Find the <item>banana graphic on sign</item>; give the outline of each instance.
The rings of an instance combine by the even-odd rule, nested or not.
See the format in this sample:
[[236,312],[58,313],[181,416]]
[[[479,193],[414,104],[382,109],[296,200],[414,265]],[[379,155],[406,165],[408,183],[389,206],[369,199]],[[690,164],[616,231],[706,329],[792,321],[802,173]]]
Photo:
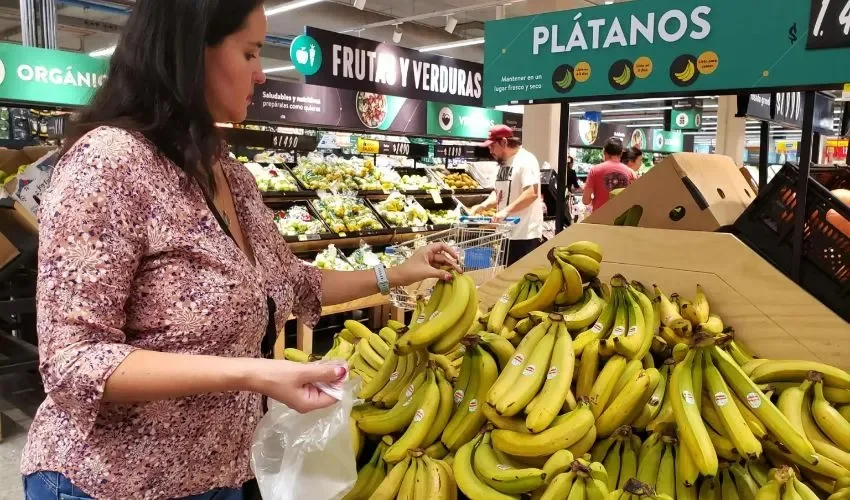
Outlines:
[[683,82],[687,82],[693,78],[695,74],[696,69],[693,61],[688,61],[688,63],[684,70],[673,75],[678,79]]
[[621,86],[624,86],[628,84],[632,77],[631,69],[627,66],[625,66],[621,75],[613,78],[614,82]]
[[573,81],[573,76],[569,68],[567,68],[564,77],[560,81],[556,82],[556,85],[561,88],[564,89],[568,88],[572,83]]

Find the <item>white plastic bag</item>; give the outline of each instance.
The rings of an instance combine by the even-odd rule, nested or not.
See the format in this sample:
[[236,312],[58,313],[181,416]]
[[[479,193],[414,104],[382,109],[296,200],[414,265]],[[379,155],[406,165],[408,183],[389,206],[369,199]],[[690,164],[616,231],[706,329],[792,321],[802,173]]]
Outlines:
[[281,403],[270,400],[268,413],[261,419],[256,431],[252,448],[252,467],[256,476],[262,496],[266,500],[292,500],[308,498],[312,500],[332,500],[340,498],[352,488],[357,479],[356,458],[353,450],[349,424],[350,416],[360,381],[349,377],[335,396],[340,396],[339,401],[330,407],[302,414]]

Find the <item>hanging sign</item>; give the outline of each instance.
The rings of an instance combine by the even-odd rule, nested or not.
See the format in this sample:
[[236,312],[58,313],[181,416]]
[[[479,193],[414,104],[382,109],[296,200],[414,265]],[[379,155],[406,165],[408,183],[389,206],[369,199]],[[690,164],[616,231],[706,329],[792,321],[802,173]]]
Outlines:
[[[485,22],[484,97],[486,106],[532,101],[539,102],[636,95],[672,94],[726,91],[730,93],[762,89],[813,87],[830,89],[850,80],[850,65],[835,63],[850,59],[850,46],[845,45],[850,18],[841,15],[848,0],[711,0],[656,0],[619,3]],[[809,27],[816,24],[811,11],[827,5],[821,27],[823,34],[812,35]],[[825,46],[820,38],[842,41],[829,44],[834,50],[806,50]]]
[[695,131],[700,129],[702,124],[702,103],[694,99],[679,100],[673,104],[673,108],[670,113],[670,124],[672,130],[682,130]]
[[850,48],[850,0],[810,0],[811,12],[808,33],[810,33],[807,44],[807,49]]
[[432,135],[451,137],[474,138],[484,139],[488,137],[490,128],[503,123],[503,112],[491,109],[429,102],[427,113],[427,134]]
[[307,83],[345,89],[472,106],[482,106],[482,94],[483,68],[482,64],[422,52],[388,43],[384,43],[306,26],[305,34],[297,37],[290,46],[290,53],[295,69],[304,75]]
[[297,135],[237,128],[222,128],[223,134],[227,142],[232,145],[255,147],[259,147],[270,149],[307,152],[316,150],[317,140],[316,136]]
[[653,129],[651,132],[652,136],[650,148],[649,149],[654,152],[665,153],[675,153],[684,151],[684,135],[680,132],[660,130],[661,129]]
[[359,153],[366,154],[380,154],[380,145],[379,141],[360,138],[357,139],[356,148]]
[[621,139],[625,145],[630,137],[629,129],[624,125],[575,119],[571,119],[569,129],[568,146],[573,147],[602,148],[609,138],[616,138]]
[[423,158],[429,156],[429,149],[428,145],[405,142],[379,141],[379,154],[385,155],[402,156],[413,158]]
[[93,58],[83,54],[0,43],[0,101],[26,102],[64,106],[86,106],[97,90],[105,81],[108,69],[108,58]]

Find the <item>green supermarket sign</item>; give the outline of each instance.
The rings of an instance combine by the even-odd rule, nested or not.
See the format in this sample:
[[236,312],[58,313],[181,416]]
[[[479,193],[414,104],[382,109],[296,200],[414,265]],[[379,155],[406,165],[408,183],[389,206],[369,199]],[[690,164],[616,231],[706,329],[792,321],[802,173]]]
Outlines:
[[726,91],[742,91],[812,87],[835,87],[850,80],[850,65],[836,62],[850,59],[850,36],[838,27],[839,12],[826,11],[827,22],[818,23],[824,0],[642,0],[487,22],[485,26],[484,87],[485,106],[534,101],[578,100],[599,97],[615,97]]
[[467,106],[428,102],[427,115],[427,134],[446,137],[473,138],[488,138],[489,130],[496,125],[503,124],[504,113],[497,110]]
[[87,104],[96,91],[103,83],[106,77],[108,68],[108,58],[93,58],[83,54],[61,51],[19,46],[12,44],[0,43],[0,100],[27,103],[51,104],[61,106],[82,106]]

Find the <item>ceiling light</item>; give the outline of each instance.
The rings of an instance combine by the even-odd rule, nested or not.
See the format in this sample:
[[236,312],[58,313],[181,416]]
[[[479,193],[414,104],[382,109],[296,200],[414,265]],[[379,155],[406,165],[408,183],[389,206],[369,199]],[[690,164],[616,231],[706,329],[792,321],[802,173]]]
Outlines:
[[[698,96],[693,98],[679,97],[648,98],[614,100],[602,101],[592,101],[575,103],[571,103],[571,106],[580,106],[580,107],[592,105],[599,105],[610,104],[614,105],[622,103],[647,102],[672,101],[687,99],[716,99],[718,96]],[[717,105],[705,105],[702,107],[717,107]]]
[[614,1],[612,0],[607,0],[603,3],[606,5],[610,5],[614,3]]
[[323,1],[325,0],[295,0],[297,1],[292,1],[282,4],[276,6],[265,10],[265,15],[268,17],[293,10],[312,5]]
[[458,21],[454,16],[450,15],[449,14],[446,18],[446,24],[445,31],[449,33],[453,33],[457,25]]
[[452,42],[421,47],[417,49],[421,52],[429,52],[445,50],[483,44],[484,42],[484,37],[472,39],[462,40],[456,42]]
[[262,71],[267,74],[270,73],[283,72],[293,70],[295,69],[294,65],[288,65],[284,66],[276,67],[265,69]]
[[366,4],[366,0],[354,0],[353,6],[358,9],[360,10],[364,10]]
[[670,110],[673,108],[670,106],[661,106],[657,107],[633,108],[611,109],[601,110],[602,113],[616,113],[614,114],[627,113],[641,112],[650,111],[657,111]]
[[116,49],[115,45],[102,49],[97,50],[89,53],[89,56],[94,57],[107,57],[112,55]]
[[403,33],[400,27],[400,25],[396,24],[394,30],[392,38],[394,43],[400,43],[403,35]]
[[634,128],[655,127],[663,127],[663,123],[656,123],[652,124],[632,124],[626,126],[629,128]]
[[622,122],[645,121],[657,121],[661,118],[656,116],[654,117],[636,117],[630,118],[604,119],[603,122],[610,123]]

